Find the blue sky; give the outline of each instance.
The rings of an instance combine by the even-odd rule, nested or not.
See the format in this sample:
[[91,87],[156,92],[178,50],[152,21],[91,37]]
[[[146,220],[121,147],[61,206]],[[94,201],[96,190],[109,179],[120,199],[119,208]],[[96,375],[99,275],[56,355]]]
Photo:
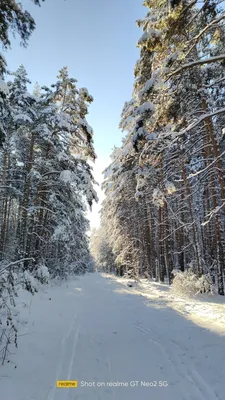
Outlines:
[[[48,85],[54,83],[59,69],[63,66],[68,66],[70,75],[78,80],[78,87],[87,87],[95,101],[91,106],[88,121],[95,131],[94,143],[98,158],[95,169],[96,179],[101,180],[101,170],[106,167],[109,160],[109,156],[114,145],[120,145],[122,134],[118,128],[121,111],[125,101],[130,99],[132,91],[133,79],[133,70],[135,63],[139,56],[139,51],[135,46],[142,32],[137,27],[135,21],[145,15],[146,10],[142,5],[142,0],[46,0],[41,8],[34,6],[30,0],[20,0],[24,7],[29,10],[36,22],[36,29],[33,34],[26,49],[20,47],[18,39],[12,41],[12,49],[5,54],[8,66],[11,70],[15,70],[20,64],[24,65],[32,82],[38,81],[42,85]],[[98,207],[94,207],[90,217],[92,226],[98,225]],[[99,192],[101,199],[103,195]]]

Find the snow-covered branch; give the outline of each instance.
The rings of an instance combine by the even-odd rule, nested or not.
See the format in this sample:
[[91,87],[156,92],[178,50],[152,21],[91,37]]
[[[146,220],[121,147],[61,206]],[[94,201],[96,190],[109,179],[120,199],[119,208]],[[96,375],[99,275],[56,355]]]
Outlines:
[[170,79],[172,77],[179,74],[180,73],[187,69],[190,69],[196,66],[202,65],[215,62],[222,61],[225,59],[225,54],[221,54],[217,56],[216,56],[206,59],[200,59],[183,65],[179,68],[172,72],[167,75],[166,81]]

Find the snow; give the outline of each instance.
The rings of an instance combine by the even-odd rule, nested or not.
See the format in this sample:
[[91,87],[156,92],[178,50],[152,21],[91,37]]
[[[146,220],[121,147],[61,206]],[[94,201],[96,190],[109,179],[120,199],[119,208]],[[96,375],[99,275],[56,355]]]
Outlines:
[[152,194],[153,202],[154,204],[158,206],[163,206],[164,204],[164,197],[163,193],[160,189],[156,188],[153,191],[153,196]]
[[7,95],[9,92],[7,84],[1,79],[0,80],[0,92],[1,92],[5,95]]
[[93,134],[93,130],[91,126],[87,123],[86,119],[82,118],[80,118],[78,122],[78,126],[79,125],[85,128],[89,134],[90,135],[92,136]]
[[152,78],[150,79],[146,82],[146,83],[144,87],[140,92],[138,96],[139,97],[139,101],[145,93],[146,93],[153,87],[154,83],[154,79]]
[[133,115],[129,115],[131,116],[128,116],[125,120],[121,122],[121,126],[122,130],[128,130],[134,125],[136,121],[136,117]]
[[[134,293],[145,297],[155,302],[155,307],[161,306],[159,305],[165,302],[164,307],[165,305],[177,311],[190,320],[194,322],[201,327],[206,327],[207,330],[218,334],[225,335],[225,297],[217,295],[200,295],[188,298],[186,296],[180,297],[174,294],[173,287],[166,284],[156,282],[144,279],[140,279]],[[130,279],[118,278],[110,275],[110,278],[123,285],[126,285]],[[102,275],[109,278],[109,275]]]
[[37,292],[37,284],[35,279],[26,269],[24,272],[24,280],[26,285],[31,291],[33,294],[36,290]]
[[144,113],[149,111],[153,112],[155,111],[155,107],[153,103],[149,102],[146,102],[144,103],[140,106],[139,106],[135,112],[135,114],[144,114]]
[[133,143],[129,142],[125,144],[122,149],[122,155],[124,156],[128,156],[126,155],[132,154],[133,148],[132,144]]
[[40,281],[45,282],[47,283],[49,280],[49,273],[48,269],[45,265],[41,265],[38,267],[37,274],[37,275]]
[[72,183],[74,179],[73,174],[70,170],[65,170],[61,172],[59,178],[61,180],[66,183],[67,182],[71,183],[71,181]]
[[145,31],[141,37],[138,42],[138,46],[141,46],[145,44],[146,42],[147,41],[153,38],[153,39],[156,38],[160,37],[160,31],[155,29],[153,29],[149,26],[147,30],[148,31]]
[[157,134],[153,132],[154,133],[151,133],[147,135],[146,134],[146,139],[149,141],[158,139],[157,138]]
[[[224,60],[225,58],[225,53],[217,56],[207,58],[203,58],[203,59],[190,62],[186,64],[183,64],[181,67],[174,71],[170,74],[169,73],[169,78],[181,72],[185,69],[187,69],[191,68],[195,66],[211,63],[216,63],[217,61]],[[215,64],[215,68],[217,68],[217,64]]]
[[64,239],[66,238],[68,233],[65,225],[58,225],[55,229],[51,239],[52,241],[56,241],[62,238]]
[[174,51],[174,53],[168,54],[170,55],[166,58],[165,63],[165,65],[171,65],[174,61],[178,59],[179,53],[178,51]]
[[71,117],[68,115],[64,113],[62,113],[53,118],[53,121],[55,118],[55,122],[58,128],[66,129],[66,130],[70,131],[71,129]]
[[104,172],[104,177],[105,179],[109,177],[112,173],[112,171],[111,167],[108,167]]
[[[20,167],[24,167],[24,163],[20,161],[16,160],[17,166]],[[15,151],[14,153],[16,153]]]
[[165,189],[166,187],[167,194],[172,194],[176,192],[176,188],[174,184],[171,182],[167,181],[165,184]]
[[[41,290],[33,296],[29,292],[20,291],[18,303],[22,323],[19,332],[19,347],[10,357],[12,361],[0,367],[1,398],[5,400],[134,400],[138,399],[145,400],[220,400],[224,399],[224,354],[225,346],[224,339],[225,331],[213,330],[216,325],[216,310],[224,309],[224,303],[206,303],[195,300],[193,304],[186,300],[182,307],[182,312],[174,308],[176,301],[170,297],[168,286],[141,281],[133,287],[127,287],[125,279],[109,277],[95,273],[70,280],[58,286],[42,286]],[[202,311],[206,304],[209,312],[204,315],[204,320],[211,317],[211,323],[207,329],[187,318],[191,313]],[[56,387],[56,380],[79,380],[78,388],[62,389]],[[211,315],[211,305],[215,312]]]
[[[82,93],[86,95],[87,97],[89,94],[88,89],[84,87],[80,89],[80,93]],[[77,81],[76,80],[76,82],[77,82]]]
[[33,121],[28,115],[24,114],[16,114],[18,115],[14,116],[14,121],[17,122],[26,122],[33,123]]

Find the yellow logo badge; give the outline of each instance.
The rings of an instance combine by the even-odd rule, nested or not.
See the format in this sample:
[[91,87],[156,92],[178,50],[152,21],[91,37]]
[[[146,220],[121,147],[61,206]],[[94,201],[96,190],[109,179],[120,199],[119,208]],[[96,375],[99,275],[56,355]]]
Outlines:
[[57,381],[56,384],[58,388],[77,388],[78,386],[78,381],[71,381],[68,380],[64,381]]

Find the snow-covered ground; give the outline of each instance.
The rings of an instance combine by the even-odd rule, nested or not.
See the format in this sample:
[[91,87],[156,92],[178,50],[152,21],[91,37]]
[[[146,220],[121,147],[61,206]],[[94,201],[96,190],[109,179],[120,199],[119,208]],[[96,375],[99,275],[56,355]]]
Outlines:
[[[124,280],[116,281],[114,277],[107,278],[97,273],[72,280],[60,286],[47,287],[34,296],[23,292],[19,298],[22,324],[19,334],[19,347],[11,357],[12,362],[0,367],[0,399],[9,400],[169,400],[224,400],[225,396],[224,378],[225,374],[225,334],[210,311],[207,315],[215,329],[191,321],[190,314],[200,314],[211,306],[218,310],[225,305],[195,300],[196,304],[185,300],[176,310],[175,299],[166,300],[166,296],[171,296],[166,285],[143,283],[134,288],[128,288]],[[69,389],[56,387],[56,380],[79,380],[78,388]],[[83,387],[84,382],[90,386]]]
[[[126,287],[125,292],[140,295],[153,301],[151,303],[147,302],[144,304],[156,308],[163,308],[166,306],[172,308],[180,313],[188,319],[200,326],[204,327],[213,332],[223,334],[225,335],[225,296],[201,294],[191,298],[185,297],[180,297],[172,292],[172,287],[166,284],[150,281],[146,279],[141,279],[137,282],[124,278],[117,277],[113,275],[101,274],[106,278],[112,279]],[[129,282],[133,285],[132,289],[128,287]]]

